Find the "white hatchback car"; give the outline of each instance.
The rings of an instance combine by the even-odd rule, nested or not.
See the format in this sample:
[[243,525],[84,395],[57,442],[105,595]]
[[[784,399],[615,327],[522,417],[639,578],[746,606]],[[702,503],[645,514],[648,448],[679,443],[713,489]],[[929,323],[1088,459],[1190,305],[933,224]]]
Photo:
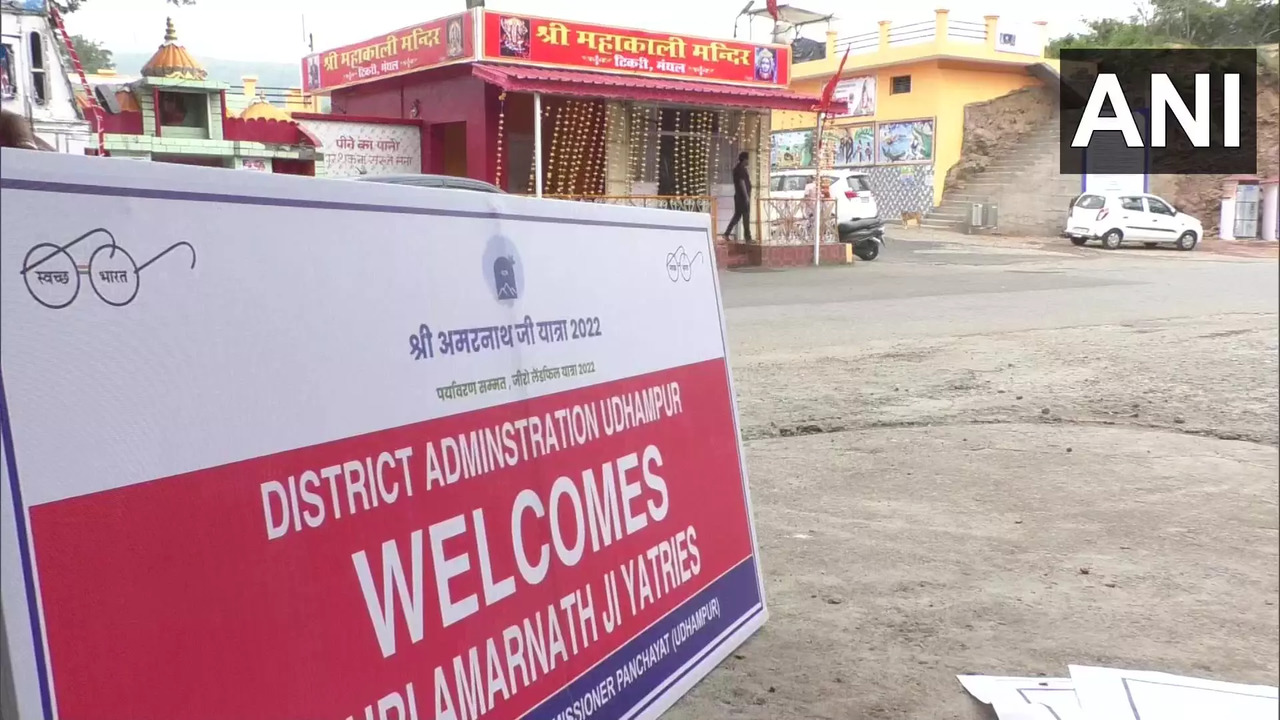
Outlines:
[[[841,222],[878,217],[877,203],[867,173],[840,169],[822,170],[823,185],[828,191],[827,197],[835,198],[837,219]],[[816,174],[815,170],[790,170],[775,172],[770,177],[770,198],[798,200],[806,199],[806,190],[814,181]]]
[[1083,193],[1072,202],[1064,235],[1079,247],[1094,239],[1099,240],[1105,249],[1115,249],[1125,242],[1140,242],[1150,247],[1167,243],[1185,251],[1195,248],[1203,234],[1202,221],[1178,211],[1169,203],[1156,195],[1140,194]]

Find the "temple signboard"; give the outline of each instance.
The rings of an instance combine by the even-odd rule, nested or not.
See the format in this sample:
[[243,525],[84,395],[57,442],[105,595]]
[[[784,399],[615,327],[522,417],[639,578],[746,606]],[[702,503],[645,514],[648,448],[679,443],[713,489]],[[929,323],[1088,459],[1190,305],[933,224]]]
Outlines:
[[723,83],[786,87],[790,81],[791,49],[781,45],[754,44],[729,40],[711,40],[687,36],[624,29],[581,23],[485,11],[483,17],[483,45],[480,58],[484,61]]
[[333,89],[467,60],[474,60],[473,19],[472,13],[462,13],[394,31],[365,41],[306,56],[302,61],[303,88],[307,92],[326,92]]

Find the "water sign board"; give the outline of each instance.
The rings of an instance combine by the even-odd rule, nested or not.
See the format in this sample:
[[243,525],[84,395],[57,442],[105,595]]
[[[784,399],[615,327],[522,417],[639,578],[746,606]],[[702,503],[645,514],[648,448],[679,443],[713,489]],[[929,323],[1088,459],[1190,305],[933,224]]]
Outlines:
[[0,219],[0,355],[3,432],[3,622],[20,720],[266,720],[351,717],[384,719],[654,718],[766,621],[709,229],[705,215],[503,196],[5,150],[0,188],[6,211]]

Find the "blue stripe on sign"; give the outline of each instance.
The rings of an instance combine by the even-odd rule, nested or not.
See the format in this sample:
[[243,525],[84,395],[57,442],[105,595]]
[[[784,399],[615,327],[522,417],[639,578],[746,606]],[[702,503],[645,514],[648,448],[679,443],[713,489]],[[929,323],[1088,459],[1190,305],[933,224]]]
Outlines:
[[[667,688],[692,671],[693,665],[679,673],[681,667],[713,650],[727,639],[718,637],[742,625],[745,620],[758,612],[761,601],[754,558],[749,558],[651,626],[524,716],[526,720],[576,720],[587,717],[604,719],[621,717],[634,710],[641,711],[658,698],[643,699],[653,691]],[[710,607],[713,601],[719,605],[716,617],[706,617],[705,622],[677,646],[674,637],[682,634],[702,609]],[[629,680],[620,679],[620,673],[638,657],[641,661],[642,673]],[[665,641],[666,654],[653,651],[659,641]],[[611,694],[601,688],[612,679]],[[619,601],[625,606],[629,603],[623,596]],[[625,586],[619,584],[620,593],[625,593]],[[675,632],[683,624],[681,632]]]

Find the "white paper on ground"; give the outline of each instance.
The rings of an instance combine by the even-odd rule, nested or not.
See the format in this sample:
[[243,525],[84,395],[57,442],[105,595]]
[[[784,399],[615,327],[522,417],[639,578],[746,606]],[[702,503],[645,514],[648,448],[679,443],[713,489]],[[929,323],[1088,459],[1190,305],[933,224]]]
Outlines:
[[1084,720],[1070,678],[1017,677],[962,675],[957,677],[964,687],[979,701],[991,705],[999,720]]
[[1082,711],[1092,720],[1203,720],[1209,718],[1229,718],[1233,720],[1275,720],[1280,712],[1280,696],[1276,687],[1238,684],[1179,676],[1164,673],[1071,665],[1070,673]]

